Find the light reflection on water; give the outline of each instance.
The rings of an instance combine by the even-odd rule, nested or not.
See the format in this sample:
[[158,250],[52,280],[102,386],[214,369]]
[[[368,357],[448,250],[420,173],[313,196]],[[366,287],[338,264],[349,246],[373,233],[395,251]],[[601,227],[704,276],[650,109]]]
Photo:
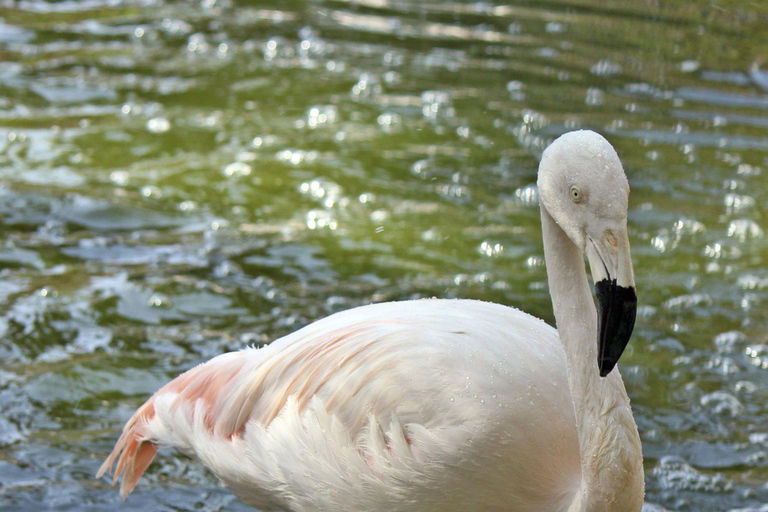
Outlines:
[[[584,127],[602,131],[619,150],[632,185],[630,227],[641,303],[635,336],[622,365],[644,443],[649,510],[760,510],[768,500],[768,346],[766,218],[762,206],[768,199],[767,73],[761,60],[760,24],[767,14],[763,6],[740,1],[727,6],[581,2],[501,5],[473,2],[337,1],[243,4],[225,0],[194,2],[47,2],[32,0],[1,8],[0,39],[0,212],[4,234],[0,255],[0,503],[3,509],[112,510],[120,500],[116,491],[91,478],[129,413],[170,377],[220,352],[266,342],[330,313],[369,302],[431,296],[476,298],[511,304],[552,322],[541,248],[535,176],[538,156],[548,142],[564,131]],[[198,465],[174,453],[161,456],[122,510],[247,510]]]

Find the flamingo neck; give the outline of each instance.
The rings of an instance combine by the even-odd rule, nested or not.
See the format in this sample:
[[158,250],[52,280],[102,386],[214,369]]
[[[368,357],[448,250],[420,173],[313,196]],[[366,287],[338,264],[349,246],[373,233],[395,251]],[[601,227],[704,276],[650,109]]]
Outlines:
[[642,507],[644,484],[641,446],[624,385],[617,367],[605,378],[600,378],[597,363],[597,315],[585,269],[583,254],[542,206],[541,211],[544,246],[549,285],[558,332],[565,351],[569,386],[573,400],[580,448],[582,480],[569,512],[594,512],[639,511]]

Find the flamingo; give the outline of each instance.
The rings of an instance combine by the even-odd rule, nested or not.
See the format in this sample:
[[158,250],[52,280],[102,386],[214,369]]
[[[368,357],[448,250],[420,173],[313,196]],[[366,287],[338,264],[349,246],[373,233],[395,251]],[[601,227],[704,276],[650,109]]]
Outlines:
[[[260,349],[250,348],[221,355],[190,370],[164,386],[135,412],[97,476],[111,471],[125,499],[150,464],[160,446],[170,446],[199,458],[238,498],[263,511],[404,512],[512,511],[519,512],[638,512],[642,509],[644,489],[641,443],[620,372],[614,368],[632,334],[636,313],[636,297],[627,231],[628,183],[615,149],[599,134],[584,130],[563,134],[543,152],[538,177],[545,259],[557,330],[536,318],[511,307],[479,301],[431,299],[373,304],[330,315]],[[584,253],[589,261],[597,302],[595,306],[585,270]]]

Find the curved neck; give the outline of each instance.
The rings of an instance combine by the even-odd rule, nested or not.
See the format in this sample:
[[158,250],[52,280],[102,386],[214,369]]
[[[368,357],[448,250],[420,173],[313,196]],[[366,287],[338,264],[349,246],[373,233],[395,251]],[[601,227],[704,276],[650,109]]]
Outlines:
[[644,483],[641,446],[623,383],[617,367],[605,378],[600,378],[597,363],[597,314],[588,282],[582,252],[557,224],[542,204],[541,211],[545,258],[549,285],[558,332],[565,351],[569,386],[573,399],[580,446],[582,477],[581,488],[568,512],[588,512],[640,511],[642,507]]

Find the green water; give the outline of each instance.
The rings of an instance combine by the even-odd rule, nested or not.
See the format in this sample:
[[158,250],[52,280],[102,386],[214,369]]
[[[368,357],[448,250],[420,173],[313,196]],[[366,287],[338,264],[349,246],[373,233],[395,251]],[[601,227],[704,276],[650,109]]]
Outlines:
[[266,342],[333,312],[371,302],[435,296],[476,298],[510,304],[552,322],[534,187],[537,159],[545,144],[564,131],[580,127],[599,130],[616,146],[631,182],[630,233],[641,305],[634,338],[621,364],[645,448],[648,510],[691,511],[768,510],[768,216],[768,60],[768,4],[731,0],[715,3],[575,0],[492,3],[382,0],[237,2],[65,1],[0,2],[0,507],[3,511],[248,510],[198,465],[176,453],[162,453],[128,501],[93,475],[134,408],[171,377],[223,351]]

